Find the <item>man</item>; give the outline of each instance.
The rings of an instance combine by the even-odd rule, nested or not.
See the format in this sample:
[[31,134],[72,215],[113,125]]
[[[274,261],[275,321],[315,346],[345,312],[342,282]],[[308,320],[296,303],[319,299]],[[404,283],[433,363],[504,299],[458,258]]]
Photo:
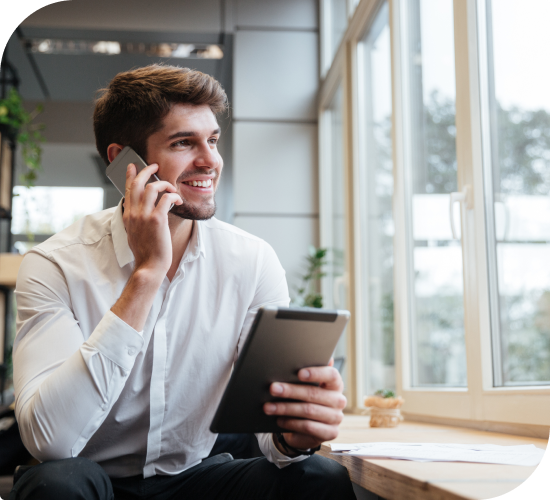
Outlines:
[[[95,104],[94,127],[98,151],[107,164],[127,145],[133,147],[149,164],[137,176],[135,165],[128,165],[125,197],[118,207],[85,218],[33,249],[24,259],[17,282],[18,330],[14,348],[14,378],[17,416],[23,440],[31,453],[43,463],[28,470],[14,486],[10,499],[68,499],[307,498],[354,498],[347,471],[334,462],[311,454],[323,441],[335,438],[345,404],[340,376],[331,366],[301,369],[300,380],[318,382],[320,387],[274,383],[270,393],[304,402],[265,404],[264,412],[279,416],[279,425],[288,430],[280,441],[269,434],[257,435],[265,459],[233,460],[225,454],[207,458],[216,437],[207,430],[257,309],[265,304],[287,306],[289,301],[285,275],[272,249],[264,241],[212,218],[215,211],[214,193],[218,185],[223,163],[216,146],[221,133],[215,116],[226,109],[226,95],[217,81],[199,72],[175,67],[154,65],[117,75]],[[146,184],[153,173],[162,180]]]

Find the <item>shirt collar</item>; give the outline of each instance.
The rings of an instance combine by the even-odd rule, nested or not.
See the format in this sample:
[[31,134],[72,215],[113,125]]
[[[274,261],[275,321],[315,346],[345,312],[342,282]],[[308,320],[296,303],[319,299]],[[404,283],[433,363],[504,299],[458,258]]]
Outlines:
[[[134,256],[128,244],[127,235],[122,216],[122,208],[123,198],[116,209],[111,220],[111,231],[115,253],[118,263],[121,268],[134,261]],[[194,221],[191,237],[182,259],[182,263],[190,262],[196,260],[202,253],[202,257],[206,257],[203,232],[204,230],[202,221]]]
[[134,261],[134,256],[128,244],[127,235],[123,221],[122,214],[122,206],[123,200],[122,198],[115,211],[111,220],[111,229],[112,237],[115,253],[118,263],[121,268]]
[[206,254],[204,242],[204,231],[203,222],[195,220],[193,224],[192,232],[190,240],[182,259],[182,263],[190,262],[195,260],[201,255],[206,258]]

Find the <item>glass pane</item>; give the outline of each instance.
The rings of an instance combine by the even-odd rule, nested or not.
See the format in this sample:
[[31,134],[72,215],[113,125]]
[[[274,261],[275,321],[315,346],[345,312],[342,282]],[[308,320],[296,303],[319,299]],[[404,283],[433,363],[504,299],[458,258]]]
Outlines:
[[338,48],[347,27],[347,0],[329,0],[330,10],[331,40],[331,59],[333,58]]
[[[343,142],[343,90],[339,86],[329,109],[330,117],[331,169],[331,244],[328,255],[328,264],[329,297],[325,298],[327,307],[342,309],[347,309],[347,291],[345,270],[346,233],[344,181]],[[335,356],[345,356],[345,335],[343,335],[336,350]]]
[[103,210],[103,202],[104,192],[103,188],[91,187],[37,187],[27,188],[23,186],[14,186],[12,234],[54,234],[69,226],[85,215]]
[[[492,179],[493,191],[488,212],[494,229],[490,237],[491,252],[496,259],[496,276],[492,276],[498,296],[498,317],[492,326],[495,358],[495,385],[521,385],[550,382],[550,269],[548,265],[550,252],[550,72],[544,61],[550,59],[550,33],[546,27],[550,14],[550,3],[546,0],[499,0],[488,4],[489,57],[492,62],[490,80],[491,87]],[[515,36],[509,37],[512,29]]]
[[364,379],[363,386],[365,394],[372,394],[379,389],[395,389],[393,298],[393,238],[394,230],[392,209],[393,175],[391,128],[392,111],[391,92],[391,62],[388,8],[387,2],[378,14],[371,28],[359,47],[359,64],[362,69],[360,84],[364,106],[361,132],[365,137],[361,159],[361,188],[365,195],[361,201],[362,232],[363,284],[365,303],[362,310],[366,312],[365,325]]
[[[408,3],[409,9],[410,51],[409,55],[412,148],[411,197],[411,240],[412,289],[411,312],[413,386],[467,386],[463,310],[463,283],[461,242],[452,237],[449,218],[449,194],[457,190],[454,48],[453,0],[413,0]],[[458,209],[455,219],[459,227]]]

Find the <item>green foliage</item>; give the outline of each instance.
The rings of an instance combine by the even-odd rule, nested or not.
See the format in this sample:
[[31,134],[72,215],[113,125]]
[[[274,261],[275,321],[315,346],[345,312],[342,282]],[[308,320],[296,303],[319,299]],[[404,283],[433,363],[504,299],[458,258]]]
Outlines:
[[453,101],[440,95],[437,91],[433,91],[430,96],[430,100],[425,107],[424,124],[425,128],[426,184],[426,193],[448,193],[457,191],[456,131],[455,122],[455,106]]
[[391,390],[385,389],[380,389],[375,392],[375,396],[379,396],[383,398],[393,398],[395,397],[395,393]]
[[35,185],[37,179],[38,173],[41,169],[41,160],[42,150],[41,143],[45,141],[43,133],[46,125],[33,123],[35,117],[43,111],[43,106],[39,105],[30,114],[25,110],[22,103],[22,98],[15,88],[11,88],[7,98],[0,100],[0,123],[9,127],[17,134],[17,140],[22,148],[22,156],[27,170],[21,176],[20,180],[23,185],[30,188]]
[[[496,137],[498,148],[493,168],[494,174],[495,191],[507,194],[536,195],[550,195],[550,113],[543,109],[537,110],[523,110],[515,106],[506,109],[496,102]],[[424,108],[426,185],[425,193],[449,193],[457,190],[456,135],[454,101],[434,91]]]
[[498,154],[499,174],[495,179],[495,190],[507,194],[532,195],[550,195],[550,114],[545,110],[528,111],[513,107],[507,110],[497,105],[498,127]]
[[301,276],[301,284],[297,291],[297,297],[294,299],[293,304],[301,307],[306,307],[323,308],[323,300],[322,296],[319,292],[319,280],[326,275],[323,271],[323,266],[327,264],[326,259],[328,249],[316,248],[310,245],[308,254],[306,257],[307,265],[307,269],[305,274]]
[[501,324],[501,333],[503,374],[504,382],[516,383],[534,381],[550,381],[550,290],[532,290],[518,295],[501,296],[500,301],[501,316],[503,320]]

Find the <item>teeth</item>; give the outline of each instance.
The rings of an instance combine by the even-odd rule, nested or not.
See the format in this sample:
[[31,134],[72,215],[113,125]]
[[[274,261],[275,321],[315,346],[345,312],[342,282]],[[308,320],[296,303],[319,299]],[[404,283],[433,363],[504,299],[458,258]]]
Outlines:
[[200,187],[209,187],[212,185],[212,181],[210,178],[209,180],[201,181],[191,181],[183,182],[186,184],[191,186]]

